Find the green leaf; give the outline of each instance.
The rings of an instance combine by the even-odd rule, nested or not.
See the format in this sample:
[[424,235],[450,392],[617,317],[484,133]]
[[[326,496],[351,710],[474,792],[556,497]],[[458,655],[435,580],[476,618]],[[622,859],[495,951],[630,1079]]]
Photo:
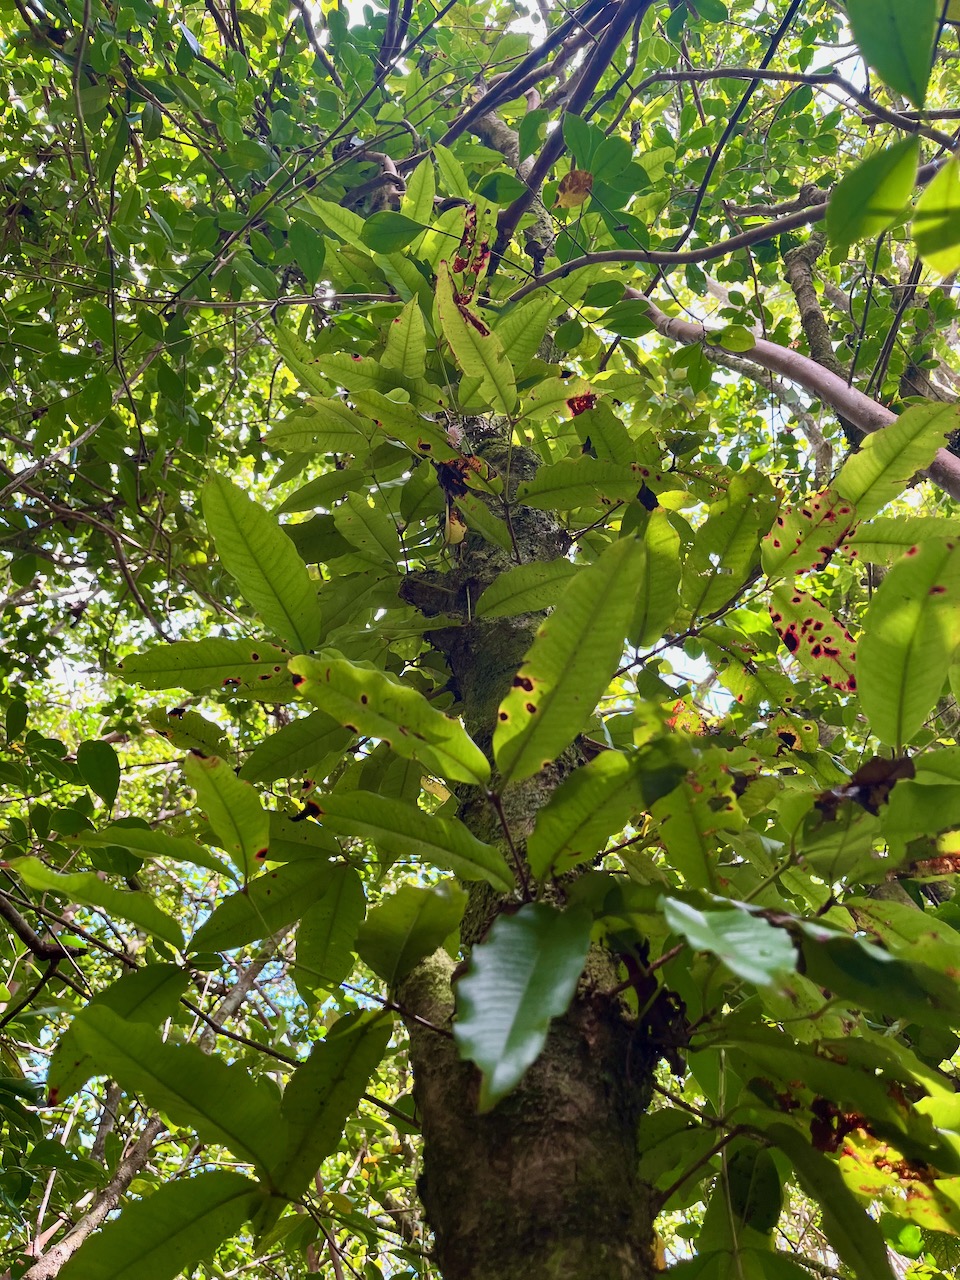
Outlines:
[[489,762],[460,723],[432,707],[420,692],[376,669],[358,666],[339,657],[304,657],[292,659],[290,666],[301,693],[340,723],[354,732],[385,741],[398,755],[420,761],[429,769],[450,780],[485,785],[491,776]]
[[836,1165],[809,1144],[808,1140],[789,1125],[776,1123],[767,1127],[767,1134],[790,1159],[803,1192],[820,1205],[823,1229],[829,1243],[844,1263],[851,1268],[858,1280],[893,1280],[885,1243],[879,1227],[860,1206],[846,1185]]
[[310,797],[323,826],[337,835],[369,839],[390,860],[402,857],[452,872],[461,879],[486,881],[503,894],[514,889],[515,878],[502,853],[494,847],[479,841],[459,819],[428,814],[416,807],[367,792],[359,791]]
[[588,952],[592,922],[590,913],[581,908],[560,911],[543,903],[528,903],[513,915],[498,916],[486,940],[474,948],[468,970],[456,985],[457,1005],[454,1036],[462,1056],[475,1062],[482,1072],[479,1111],[489,1111],[516,1086],[539,1055],[545,1043],[551,1020],[563,1014],[573,998]]
[[846,460],[834,482],[834,488],[839,495],[854,505],[858,520],[867,519],[900,495],[914,474],[930,465],[938,449],[943,447],[947,436],[960,429],[960,406],[929,401],[909,407],[893,424],[864,437],[859,450]]
[[454,504],[469,528],[476,530],[488,542],[509,553],[512,549],[509,528],[505,522],[492,513],[489,506],[479,495],[467,492],[459,496]]
[[84,847],[104,848],[116,845],[145,858],[169,859],[178,862],[185,862],[211,870],[220,875],[232,875],[230,869],[205,846],[188,837],[178,837],[146,827],[139,819],[123,819],[98,831],[81,831],[74,839]]
[[527,856],[531,870],[538,879],[565,872],[597,855],[604,847],[609,837],[621,831],[634,814],[680,783],[685,769],[662,759],[659,770],[651,766],[650,754],[604,751],[588,764],[574,771],[555,791],[537,815],[534,829],[527,841]]
[[212,474],[203,488],[203,511],[207,526],[216,544],[218,556],[226,569],[236,580],[243,596],[280,639],[304,651],[315,648],[320,636],[320,615],[316,586],[292,542],[273,517],[225,477]]
[[915,135],[899,141],[873,154],[846,173],[834,189],[828,205],[826,222],[829,240],[845,249],[856,242],[871,239],[889,227],[904,211],[913,193],[919,155],[919,138]]
[[286,666],[289,653],[274,644],[216,638],[193,642],[185,641],[155,647],[119,661],[114,669],[119,678],[137,683],[149,690],[180,688],[192,692],[222,689],[237,697],[247,697],[271,701],[281,700],[285,689],[292,693],[292,683]]
[[268,433],[267,441],[271,447],[283,452],[295,453],[299,452],[344,453],[358,455],[366,452],[373,430],[372,424],[340,400],[314,397],[303,403]]
[[141,969],[125,973],[116,981],[94,994],[60,1038],[51,1057],[47,1075],[48,1102],[53,1106],[60,1104],[82,1087],[97,1069],[93,1058],[79,1047],[74,1030],[92,1009],[103,1007],[110,1009],[126,1020],[156,1025],[176,1015],[180,999],[190,982],[190,975],[184,970],[172,965],[152,963]]
[[679,589],[681,574],[679,536],[664,511],[653,511],[650,516],[642,537],[645,565],[636,588],[635,608],[627,635],[632,646],[648,647],[658,643],[672,622],[679,606]]
[[113,1078],[125,1091],[140,1094],[149,1105],[164,1113],[175,1124],[195,1130],[202,1141],[224,1144],[240,1160],[251,1162],[264,1172],[276,1164],[287,1138],[275,1091],[253,1079],[242,1064],[229,1065],[194,1046],[165,1043],[153,1029],[141,1023],[129,1023],[108,1008],[89,1009],[83,1019],[75,1024],[75,1035],[81,1049],[95,1060],[97,1072]]
[[372,908],[357,934],[356,949],[362,960],[391,988],[423,959],[436,951],[458,927],[467,904],[467,893],[452,882],[446,881],[427,888],[406,884]]
[[313,196],[306,198],[306,203],[310,210],[317,214],[330,231],[355,248],[366,251],[366,246],[363,238],[365,220],[357,214],[332,201]]
[[941,695],[949,665],[960,642],[960,553],[953,539],[926,543],[912,549],[887,572],[867,611],[858,652],[859,685],[863,708],[875,734],[885,743],[898,747],[913,739]]
[[362,243],[376,253],[390,254],[406,248],[410,244],[426,229],[425,225],[394,211],[384,210],[372,215],[365,220],[361,234]]
[[145,1199],[126,1205],[118,1219],[108,1223],[100,1233],[85,1243],[59,1273],[63,1280],[173,1280],[212,1255],[221,1242],[236,1234],[253,1213],[262,1193],[255,1182],[237,1173],[217,1169],[161,1186]]
[[509,352],[510,360],[515,370],[522,371],[539,350],[552,315],[562,305],[549,290],[544,290],[519,305],[513,306],[497,317],[494,330],[504,350]]
[[761,986],[776,985],[787,973],[794,972],[797,966],[797,951],[787,931],[774,926],[764,919],[737,908],[704,912],[678,899],[665,898],[662,903],[665,918],[673,931],[682,935],[693,949],[712,953],[724,962],[730,970],[747,982]]
[[356,548],[363,558],[378,564],[387,564],[394,569],[402,554],[400,539],[395,521],[385,512],[370,503],[366,494],[350,493],[334,512],[335,526],[342,536]]
[[378,1011],[351,1015],[336,1022],[322,1041],[315,1045],[308,1059],[294,1072],[284,1091],[281,1110],[290,1135],[278,1162],[270,1171],[271,1180],[279,1192],[293,1200],[301,1196],[326,1157],[336,1150],[347,1121],[354,1113],[372,1075],[385,1053],[392,1032],[392,1019]]
[[482,593],[473,608],[476,617],[492,618],[539,612],[555,604],[569,581],[578,571],[578,567],[563,557],[548,562],[534,561],[500,573]]
[[890,88],[904,95],[918,108],[923,108],[931,67],[935,33],[941,6],[938,0],[917,0],[909,5],[900,0],[847,0],[847,13],[854,37],[868,65],[878,73]]
[[955,154],[943,166],[920,197],[915,210],[913,222],[913,233],[917,249],[929,267],[945,276],[960,268],[960,173],[960,159]]
[[240,769],[239,777],[250,782],[271,782],[279,778],[295,778],[303,775],[310,776],[326,759],[341,757],[348,743],[354,735],[326,713],[318,710],[285,725],[277,732],[264,739],[251,753]]
[[203,810],[228,855],[246,880],[256,871],[266,857],[269,840],[269,819],[254,788],[248,783],[240,780],[229,765],[219,757],[206,757],[191,752],[184,760],[184,773],[189,784],[196,792],[197,802]]
[[622,655],[624,639],[634,608],[634,592],[646,558],[641,542],[627,536],[608,547],[594,563],[580,570],[572,579],[551,616],[543,622],[507,697],[501,702],[493,747],[503,783],[531,776],[556,757],[577,735],[613,676]]
[[289,927],[323,896],[331,881],[333,868],[322,859],[308,858],[271,869],[252,879],[240,890],[220,903],[192,937],[190,951],[227,951],[269,937]]
[[483,321],[464,304],[459,303],[455,297],[449,271],[445,262],[441,262],[437,274],[437,302],[442,330],[464,375],[481,378],[481,390],[491,408],[496,412],[507,415],[514,411],[517,401],[515,373],[498,337]]
[[230,750],[230,743],[222,727],[209,720],[198,712],[185,707],[175,707],[165,712],[162,708],[154,708],[147,711],[144,718],[158,734],[183,751],[198,751],[204,754],[226,756]]
[[120,777],[120,765],[116,752],[109,743],[99,740],[82,741],[77,750],[77,765],[81,776],[86,784],[104,803],[108,809],[112,807],[119,789]]
[[729,603],[741,589],[758,561],[760,533],[767,528],[774,492],[769,481],[754,469],[732,476],[727,492],[721,500],[711,506],[708,518],[696,531],[693,544],[685,562],[680,595],[695,619],[712,613]]
[[367,482],[365,474],[361,469],[345,467],[332,470],[315,477],[282,502],[276,509],[276,513],[309,511],[321,507],[328,507],[345,494],[363,489]]
[[845,542],[845,549],[863,561],[875,564],[890,564],[910,548],[922,542],[937,539],[956,538],[960,541],[960,521],[934,516],[899,516],[881,517],[860,526]]
[[335,988],[349,975],[354,963],[353,952],[358,931],[366,912],[366,901],[360,876],[354,868],[343,864],[330,866],[328,886],[320,900],[304,912],[297,932],[295,964],[293,978],[299,992],[307,1000],[313,999],[318,991],[325,992]]
[[46,867],[37,857],[11,859],[9,865],[30,888],[56,893],[69,901],[103,909],[111,915],[130,922],[137,927],[179,949],[183,947],[183,936],[177,923],[157,907],[149,895],[141,890],[120,890],[105,883],[96,872],[81,872],[60,874]]
[[517,491],[517,501],[529,506],[545,510],[572,510],[579,507],[603,507],[634,498],[643,483],[640,464],[633,463],[626,466],[584,455],[541,466],[532,480],[521,483]]
[[382,364],[388,368],[394,369],[404,377],[421,377],[425,376],[426,354],[426,330],[422,311],[416,299],[412,299],[404,307],[400,314],[392,320],[388,329]]

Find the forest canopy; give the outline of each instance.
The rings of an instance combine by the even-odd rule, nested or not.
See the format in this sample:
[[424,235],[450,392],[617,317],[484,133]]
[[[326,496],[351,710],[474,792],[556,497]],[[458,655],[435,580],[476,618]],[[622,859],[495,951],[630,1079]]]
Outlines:
[[0,0],[0,923],[0,1272],[5,1280],[287,1280],[314,1273],[332,1280],[944,1280],[960,1270],[960,441],[957,273],[960,269],[959,0],[446,0],[203,0]]

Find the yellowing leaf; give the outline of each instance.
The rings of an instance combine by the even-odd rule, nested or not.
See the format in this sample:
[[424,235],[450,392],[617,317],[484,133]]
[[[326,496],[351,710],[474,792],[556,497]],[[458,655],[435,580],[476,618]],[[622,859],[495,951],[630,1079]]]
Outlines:
[[562,208],[573,208],[582,205],[591,194],[594,180],[592,173],[584,170],[571,169],[561,181],[557,189],[556,206]]

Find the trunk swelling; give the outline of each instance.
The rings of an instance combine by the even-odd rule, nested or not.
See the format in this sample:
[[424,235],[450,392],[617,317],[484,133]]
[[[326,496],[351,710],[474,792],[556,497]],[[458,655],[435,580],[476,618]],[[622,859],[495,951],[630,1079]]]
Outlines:
[[[452,1040],[411,1019],[407,1022],[424,1145],[420,1194],[435,1240],[436,1260],[444,1280],[639,1280],[655,1275],[653,1241],[654,1195],[638,1176],[637,1125],[646,1106],[656,1054],[619,997],[608,995],[618,981],[612,958],[595,949],[570,1011],[553,1025],[543,1053],[516,1090],[489,1114],[477,1115],[479,1076],[473,1065],[461,1061]],[[494,577],[517,561],[471,535],[461,565],[446,575],[410,575],[402,594],[426,614],[451,611],[451,590],[465,625],[435,633],[430,639],[446,656],[469,730],[489,750],[497,708],[532,640],[541,616],[485,620],[472,619],[469,604]],[[436,1026],[449,1028],[454,1010],[455,965],[440,951],[405,980],[397,994],[402,1008]],[[575,745],[536,777],[506,788],[502,807],[520,854],[538,811],[564,776],[584,760]],[[566,535],[548,515],[522,507],[512,512],[512,528],[521,561],[558,558],[568,549]],[[480,423],[474,430],[474,448],[514,486],[534,472],[536,461],[522,451],[505,451]],[[481,940],[504,903],[486,885],[473,885],[462,933],[467,946]],[[463,797],[459,815],[480,839],[503,842],[501,827],[492,806],[474,791]]]

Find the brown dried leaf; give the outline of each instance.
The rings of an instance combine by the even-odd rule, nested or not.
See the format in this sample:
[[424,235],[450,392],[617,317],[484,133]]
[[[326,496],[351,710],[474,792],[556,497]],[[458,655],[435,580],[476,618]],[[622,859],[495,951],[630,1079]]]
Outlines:
[[591,193],[593,184],[593,175],[589,171],[572,169],[562,178],[557,191],[556,206],[562,208],[572,208],[577,207],[584,203]]

